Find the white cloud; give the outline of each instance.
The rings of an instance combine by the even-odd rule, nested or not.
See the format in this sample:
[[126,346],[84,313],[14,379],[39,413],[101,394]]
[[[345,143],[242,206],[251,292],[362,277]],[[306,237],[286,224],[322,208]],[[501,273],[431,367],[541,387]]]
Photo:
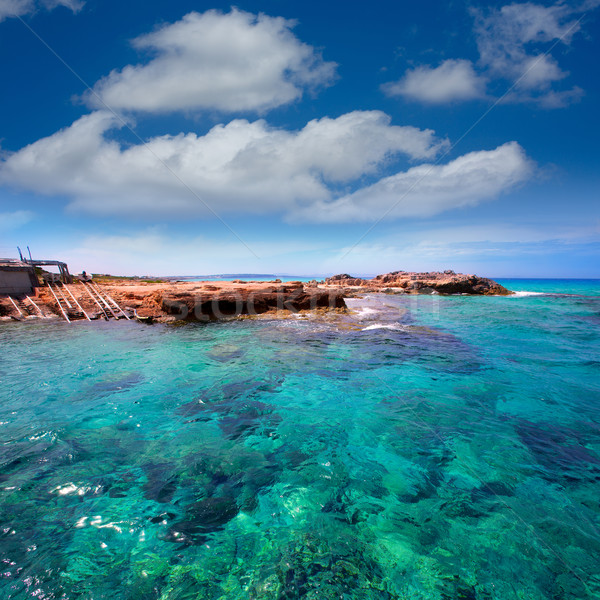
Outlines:
[[85,3],[83,0],[42,0],[42,4],[49,10],[61,6],[68,8],[74,12],[77,12],[82,9]]
[[584,92],[577,86],[565,89],[557,89],[556,85],[570,74],[563,70],[550,52],[558,42],[566,46],[570,44],[574,35],[582,29],[579,15],[598,6],[600,0],[588,0],[576,8],[561,2],[548,6],[528,2],[506,5],[498,9],[472,9],[475,20],[475,32],[479,56],[476,67],[468,60],[446,60],[438,67],[420,66],[406,72],[402,79],[382,85],[383,91],[391,96],[402,96],[409,99],[431,104],[470,100],[484,97],[486,83],[497,81],[509,81],[510,92],[503,97],[503,101],[536,103],[548,108],[562,107],[579,99]]
[[291,31],[294,23],[280,17],[258,16],[234,9],[226,15],[214,9],[201,14],[192,12],[176,23],[166,25],[152,33],[137,38],[133,43],[136,48],[154,53],[155,57],[146,64],[130,65],[119,71],[115,70],[95,85],[94,92],[85,95],[86,103],[92,107],[160,113],[181,110],[209,109],[221,112],[262,111],[289,103],[300,98],[304,89],[330,84],[335,76],[335,63],[323,61],[319,53],[312,47],[299,41]]
[[466,154],[444,165],[420,165],[401,173],[384,178],[372,185],[330,202],[319,201],[293,212],[293,218],[320,222],[373,221],[385,215],[389,218],[412,217],[428,217],[448,210],[476,205],[482,201],[493,197],[527,180],[533,172],[533,163],[526,157],[522,148],[515,142],[510,142],[490,151],[479,151]]
[[428,159],[447,146],[447,141],[437,139],[432,131],[390,125],[390,118],[380,111],[352,112],[335,119],[326,118],[310,121],[301,131],[290,131],[269,127],[265,121],[234,120],[225,125],[218,125],[201,137],[193,133],[156,137],[144,144],[125,147],[106,138],[106,133],[118,126],[116,118],[110,113],[99,111],[83,117],[69,127],[36,142],[9,156],[0,165],[0,182],[47,195],[67,196],[71,201],[71,207],[90,213],[110,215],[185,217],[207,215],[206,202],[220,213],[286,213],[302,205],[331,200],[337,186],[353,182],[367,174],[374,174],[394,155],[402,153],[413,159]]
[[421,66],[406,72],[403,78],[396,82],[391,82],[382,86],[385,93],[391,96],[403,96],[409,99],[434,104],[468,100],[480,98],[485,95],[485,79],[476,73],[471,62],[467,60],[446,60],[436,68]]
[[41,2],[34,0],[0,0],[0,22],[7,18],[14,17],[23,16],[37,10],[40,5],[48,10],[54,9],[59,6],[63,6],[70,9],[74,12],[78,12],[84,5],[84,1],[74,0],[42,0]]
[[17,229],[32,221],[35,216],[33,212],[25,210],[19,210],[12,212],[0,212],[0,231],[8,231]]
[[0,21],[10,17],[21,16],[34,10],[35,4],[33,0],[0,0]]
[[546,90],[554,82],[563,79],[567,74],[560,70],[555,60],[546,55],[539,55],[525,58],[521,66],[522,73],[517,81],[517,86],[521,88],[530,90],[541,89]]
[[575,8],[560,2],[550,6],[528,3],[512,4],[487,12],[475,10],[477,44],[480,55],[480,63],[493,77],[506,79],[515,83],[515,89],[508,99],[513,101],[530,102],[537,102],[548,107],[556,107],[563,106],[581,95],[581,90],[576,88],[560,91],[553,89],[553,85],[568,76],[568,72],[562,70],[553,56],[548,53],[551,49],[549,45],[558,42],[568,46],[573,37],[581,28],[580,20],[574,18],[582,11],[582,7]]

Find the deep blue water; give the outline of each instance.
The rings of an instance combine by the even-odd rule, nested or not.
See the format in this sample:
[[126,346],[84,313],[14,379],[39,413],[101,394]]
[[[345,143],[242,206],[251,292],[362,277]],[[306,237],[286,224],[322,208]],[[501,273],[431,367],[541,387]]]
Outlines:
[[600,283],[513,281],[513,289],[542,294],[511,297],[374,296],[349,302],[353,315],[328,319],[248,320],[204,325],[146,326],[128,322],[49,322],[3,323],[0,328],[0,559],[2,563],[0,598],[171,600],[266,598],[479,600],[600,598]]
[[600,279],[495,279],[500,283],[512,291],[554,294],[595,295],[600,295]]

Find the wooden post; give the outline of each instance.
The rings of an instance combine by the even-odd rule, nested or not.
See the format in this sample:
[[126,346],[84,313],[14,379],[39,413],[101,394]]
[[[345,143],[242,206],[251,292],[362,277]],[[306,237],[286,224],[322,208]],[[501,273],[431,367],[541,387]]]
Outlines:
[[41,318],[47,318],[43,313],[36,303],[28,296],[26,295],[27,300],[36,308],[39,313]]
[[59,286],[56,286],[57,289],[60,295],[67,305],[68,308],[70,309],[74,308],[72,306],[67,299]]
[[17,311],[22,317],[26,318],[26,315],[25,315],[14,301],[12,298],[13,297],[8,296],[9,299]]
[[105,310],[95,297],[93,296],[91,292],[88,288],[85,282],[81,281],[84,288],[90,296],[95,303],[97,304],[103,313],[106,320],[110,319],[109,318],[108,315]]
[[[130,320],[130,318],[123,310],[113,298],[105,291],[103,292],[106,297],[123,315],[127,320]],[[97,284],[90,284],[95,286],[95,290],[98,294],[100,291],[98,287]]]
[[66,283],[70,283],[69,284],[73,282],[73,278],[70,273],[67,264],[65,264],[65,270],[67,279]]
[[64,287],[78,307],[84,315],[88,321],[91,321],[90,317],[87,314],[70,290],[66,285],[62,286]]
[[91,282],[89,282],[89,286],[94,290],[100,299],[103,303],[110,311],[113,314],[114,318],[118,320],[118,316],[117,315],[102,295],[98,288]]
[[88,295],[89,295],[92,299],[98,306],[103,313],[106,320],[110,319],[109,318],[104,308],[98,301],[94,295],[93,295],[88,287],[84,281],[81,282]]
[[48,281],[48,286],[56,301],[66,321],[70,323],[71,322],[63,308],[60,302],[53,289],[52,288],[52,284]]

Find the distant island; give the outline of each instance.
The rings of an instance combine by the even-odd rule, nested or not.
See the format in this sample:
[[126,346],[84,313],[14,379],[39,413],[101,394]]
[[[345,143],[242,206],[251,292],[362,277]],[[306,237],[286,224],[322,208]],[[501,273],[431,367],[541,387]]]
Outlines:
[[175,280],[182,281],[196,280],[229,279],[275,279],[279,276],[272,274],[239,273],[238,273],[232,274],[219,274],[205,275],[183,276],[170,276],[162,277],[162,279],[173,281]]

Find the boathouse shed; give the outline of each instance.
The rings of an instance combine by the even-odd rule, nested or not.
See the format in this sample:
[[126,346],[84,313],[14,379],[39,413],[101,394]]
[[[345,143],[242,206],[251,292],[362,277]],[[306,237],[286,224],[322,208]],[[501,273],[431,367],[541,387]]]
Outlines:
[[0,259],[0,295],[5,295],[16,296],[34,293],[34,288],[38,286],[38,280],[33,266],[21,261],[14,259]]

